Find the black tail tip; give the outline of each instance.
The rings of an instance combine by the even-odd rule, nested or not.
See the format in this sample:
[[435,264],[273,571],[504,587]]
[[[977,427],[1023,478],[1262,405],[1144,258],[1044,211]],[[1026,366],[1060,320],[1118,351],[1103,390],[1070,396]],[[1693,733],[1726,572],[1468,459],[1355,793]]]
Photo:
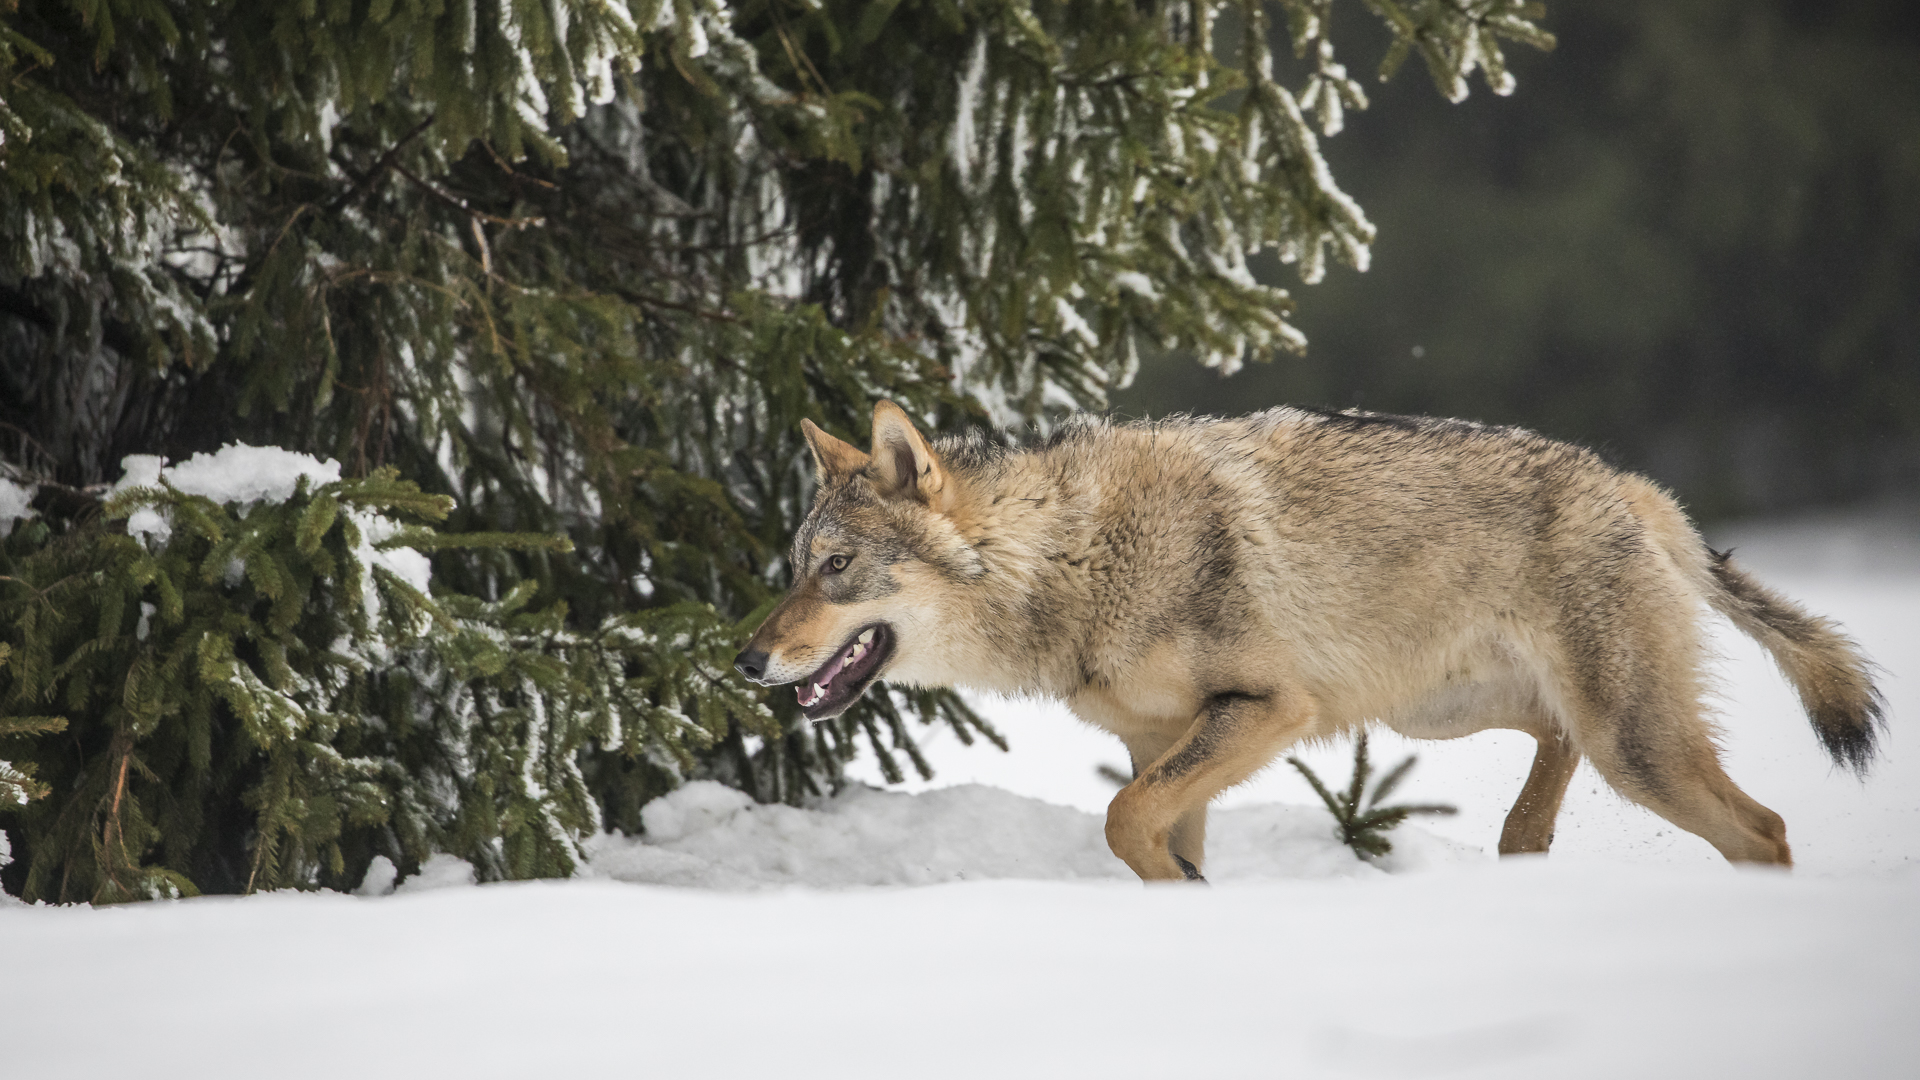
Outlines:
[[1886,726],[1883,703],[1876,696],[1861,713],[1829,707],[1816,710],[1813,717],[1815,731],[1824,749],[1835,764],[1846,769],[1864,781],[1878,754],[1880,737]]

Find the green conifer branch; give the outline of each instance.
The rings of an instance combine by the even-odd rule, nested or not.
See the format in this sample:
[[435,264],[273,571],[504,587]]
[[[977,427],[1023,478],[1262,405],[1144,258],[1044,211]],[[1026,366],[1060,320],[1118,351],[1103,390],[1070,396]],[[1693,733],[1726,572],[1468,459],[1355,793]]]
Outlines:
[[[908,718],[1006,744],[952,693],[884,690],[824,726],[729,674],[745,626],[786,584],[783,552],[809,498],[801,417],[859,441],[876,397],[890,397],[935,426],[1044,424],[1130,380],[1143,346],[1186,351],[1223,370],[1302,346],[1289,293],[1254,280],[1247,258],[1271,250],[1315,281],[1331,260],[1364,265],[1374,230],[1318,158],[1318,143],[1367,98],[1334,57],[1329,0],[829,3],[556,0],[488,5],[114,4],[56,0],[0,11],[0,315],[34,350],[52,400],[81,400],[101,370],[153,416],[140,436],[159,448],[243,437],[338,459],[347,478],[241,513],[159,485],[107,497],[104,522],[159,512],[172,533],[131,538],[71,517],[22,525],[0,549],[0,637],[16,650],[0,672],[0,713],[67,713],[69,732],[5,736],[8,758],[52,791],[19,811],[27,890],[51,898],[350,883],[377,852],[409,872],[435,850],[457,851],[488,877],[569,869],[579,833],[604,821],[635,829],[638,805],[688,777],[715,776],[771,800],[831,791],[862,744],[898,775],[902,753],[924,772]],[[1366,0],[1450,95],[1475,71],[1502,88],[1501,41],[1549,45],[1526,4]],[[122,730],[132,739],[116,855],[98,849],[101,754]],[[235,858],[213,820],[239,806],[256,821],[259,845]],[[1265,25],[1277,11],[1308,75],[1274,70]],[[1218,56],[1217,16],[1239,12],[1244,53]],[[87,483],[112,481],[114,461],[60,462]],[[229,428],[189,432],[213,401]],[[431,555],[433,589],[419,589],[416,553]],[[246,866],[245,881],[208,877],[214,864]],[[109,445],[105,428],[62,444]]]
[[1302,760],[1290,756],[1287,760],[1307,781],[1335,818],[1337,837],[1363,859],[1374,859],[1390,853],[1393,847],[1386,834],[1413,815],[1424,814],[1452,815],[1458,811],[1454,806],[1439,804],[1414,804],[1383,806],[1384,801],[1411,770],[1417,758],[1410,756],[1397,765],[1369,790],[1372,768],[1369,760],[1367,734],[1364,730],[1356,737],[1353,773],[1345,793],[1333,793]]

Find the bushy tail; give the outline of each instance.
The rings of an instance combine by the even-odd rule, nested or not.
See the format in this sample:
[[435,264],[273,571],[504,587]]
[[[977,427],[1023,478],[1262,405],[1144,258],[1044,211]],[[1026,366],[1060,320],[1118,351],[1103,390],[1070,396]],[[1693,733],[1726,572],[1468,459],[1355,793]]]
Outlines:
[[1713,552],[1710,570],[1717,588],[1707,591],[1709,605],[1732,620],[1737,627],[1763,645],[1797,690],[1819,739],[1834,762],[1863,777],[1875,755],[1880,730],[1884,725],[1884,701],[1872,680],[1872,665],[1832,621],[1810,614],[1795,603],[1768,589],[1731,563],[1728,553]]

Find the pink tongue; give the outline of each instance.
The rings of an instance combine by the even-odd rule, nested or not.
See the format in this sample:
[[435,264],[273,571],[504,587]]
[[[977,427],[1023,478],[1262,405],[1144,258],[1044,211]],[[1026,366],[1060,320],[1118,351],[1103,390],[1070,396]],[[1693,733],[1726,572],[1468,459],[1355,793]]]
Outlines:
[[825,696],[825,691],[830,687],[832,680],[843,670],[848,658],[843,654],[835,660],[831,666],[820,678],[807,680],[801,686],[796,688],[796,698],[803,706],[810,703],[806,695],[816,683],[822,688],[821,698]]

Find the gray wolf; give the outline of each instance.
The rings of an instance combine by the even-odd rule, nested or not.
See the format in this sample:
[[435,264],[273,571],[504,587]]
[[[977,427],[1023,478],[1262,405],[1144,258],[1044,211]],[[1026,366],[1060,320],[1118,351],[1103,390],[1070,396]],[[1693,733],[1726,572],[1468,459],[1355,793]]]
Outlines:
[[1282,408],[1239,419],[1114,424],[1081,417],[1031,448],[1009,447],[981,433],[927,440],[895,404],[876,406],[868,451],[802,423],[819,474],[815,502],[792,544],[793,588],[750,638],[735,667],[761,685],[793,684],[806,716],[837,716],[878,680],[1050,696],[1125,742],[1136,777],[1112,799],[1105,831],[1113,852],[1147,881],[1200,878],[1208,801],[1266,766],[1295,741],[1330,737],[1374,721],[1412,737],[1451,739],[1491,727],[1521,730],[1538,740],[1536,759],[1501,833],[1501,853],[1545,852],[1571,772],[1584,756],[1620,794],[1707,840],[1731,861],[1790,865],[1784,822],[1727,778],[1703,706],[1706,610],[1718,611],[1767,648],[1795,688],[1833,761],[1864,773],[1884,717],[1867,661],[1837,627],[1772,592],[1704,542],[1671,497],[1648,479],[1612,468],[1589,451],[1523,430],[1460,421]]

